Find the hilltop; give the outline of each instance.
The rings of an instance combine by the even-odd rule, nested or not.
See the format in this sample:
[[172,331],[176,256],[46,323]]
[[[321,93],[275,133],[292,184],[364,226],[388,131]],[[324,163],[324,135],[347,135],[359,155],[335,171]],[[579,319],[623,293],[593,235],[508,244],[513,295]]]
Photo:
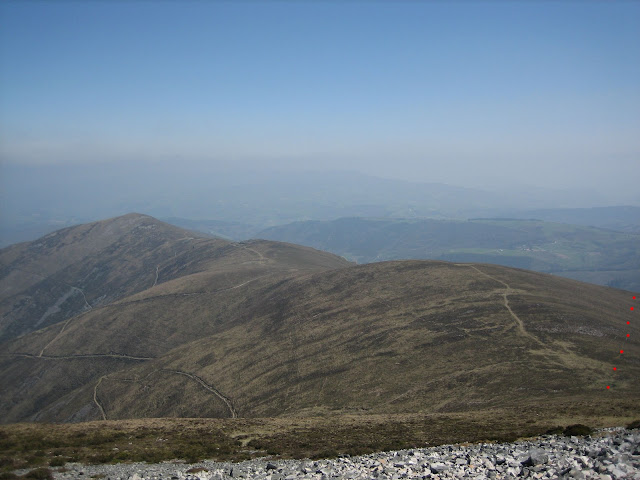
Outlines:
[[[103,303],[98,285],[86,299],[91,308],[3,343],[0,361],[0,417],[4,422],[31,421],[75,422],[88,420],[163,417],[269,417],[290,416],[427,414],[532,408],[541,415],[578,409],[580,414],[599,408],[615,413],[640,393],[636,380],[640,374],[638,326],[630,309],[631,293],[539,273],[486,264],[433,261],[394,261],[355,266],[339,257],[305,247],[268,241],[238,243],[189,236],[181,229],[168,229],[162,244],[167,256],[140,263],[138,288]],[[118,248],[133,251],[125,245],[136,245],[136,257],[144,258],[145,245],[155,252],[164,226],[150,217],[131,216],[63,231],[50,239],[19,246],[23,253],[50,243],[46,266],[51,272],[71,262],[77,272],[89,272],[93,268],[76,259],[97,260],[101,255],[75,251],[69,239],[81,239],[81,232],[108,230],[107,225],[130,223],[129,232],[116,235]],[[119,265],[114,255],[113,271],[126,272],[127,261]],[[626,331],[625,356],[617,354]],[[615,398],[607,397],[606,384],[615,388]],[[66,239],[56,248],[54,238]],[[101,244],[92,238],[95,253]],[[182,250],[170,249],[183,242]]]
[[[166,282],[213,270],[222,275],[231,269],[236,279],[251,274],[257,269],[266,271],[290,269],[288,262],[267,262],[250,243],[235,243],[173,226],[146,215],[129,214],[123,216],[59,230],[34,241],[17,244],[0,250],[0,341],[14,338],[34,330],[41,329],[148,289],[159,286]],[[325,262],[329,269],[346,263],[342,259],[304,247],[291,248],[290,252],[295,261],[295,268],[321,268]],[[274,247],[274,242],[252,242],[267,248]]]

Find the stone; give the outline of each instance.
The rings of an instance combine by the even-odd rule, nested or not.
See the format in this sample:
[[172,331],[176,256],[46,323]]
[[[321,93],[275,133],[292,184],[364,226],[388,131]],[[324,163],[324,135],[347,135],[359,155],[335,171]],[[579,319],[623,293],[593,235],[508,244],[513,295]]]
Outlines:
[[542,450],[536,448],[529,451],[528,457],[522,464],[526,466],[534,466],[542,464],[547,463],[548,459],[548,455]]
[[618,467],[614,467],[610,472],[613,477],[618,479],[626,477],[626,472],[619,468]]
[[431,472],[437,474],[439,474],[445,471],[449,470],[449,466],[448,466],[443,463],[435,463],[430,465]]

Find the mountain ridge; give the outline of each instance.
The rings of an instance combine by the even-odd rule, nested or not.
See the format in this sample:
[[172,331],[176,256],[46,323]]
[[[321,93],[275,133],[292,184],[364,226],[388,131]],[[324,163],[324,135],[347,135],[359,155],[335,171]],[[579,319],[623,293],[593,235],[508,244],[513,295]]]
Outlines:
[[627,321],[633,320],[630,292],[591,285],[546,274],[487,264],[453,263],[441,261],[391,261],[356,266],[336,256],[305,247],[263,240],[235,244],[214,239],[196,239],[182,254],[180,275],[3,343],[0,358],[0,418],[3,423],[21,421],[79,422],[88,420],[163,417],[247,417],[314,416],[363,413],[384,415],[464,412],[490,409],[539,408],[542,413],[561,410],[578,401],[600,403],[609,383],[617,394],[613,401],[626,404],[640,393],[634,379],[640,375],[638,325],[631,324],[623,358],[616,356]]

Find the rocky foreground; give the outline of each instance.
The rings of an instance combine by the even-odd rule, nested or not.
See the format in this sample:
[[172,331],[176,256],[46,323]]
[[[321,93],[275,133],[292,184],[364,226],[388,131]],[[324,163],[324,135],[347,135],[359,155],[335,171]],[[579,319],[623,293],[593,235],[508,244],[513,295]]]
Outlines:
[[282,480],[307,479],[402,479],[406,478],[435,479],[498,479],[521,478],[543,479],[550,478],[599,479],[640,479],[640,430],[627,430],[620,428],[601,430],[595,436],[577,437],[545,436],[532,440],[506,444],[448,445],[430,448],[378,453],[363,456],[314,461],[306,460],[255,460],[238,463],[219,463],[207,461],[192,465],[182,463],[91,465],[67,464],[65,472],[55,472],[55,479],[100,478],[108,480],[194,480],[259,479]]

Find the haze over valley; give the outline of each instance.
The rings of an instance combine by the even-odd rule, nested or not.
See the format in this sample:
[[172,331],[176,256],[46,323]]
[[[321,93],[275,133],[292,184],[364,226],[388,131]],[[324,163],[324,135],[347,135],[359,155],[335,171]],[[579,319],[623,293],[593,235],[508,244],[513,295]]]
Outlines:
[[[640,293],[640,63],[640,4],[632,2],[90,2],[0,1],[0,478],[265,478],[463,478],[490,476],[637,478],[640,435],[640,353],[637,297]],[[541,437],[522,446],[473,446],[469,442],[506,442],[553,433],[574,437]],[[335,459],[289,467],[282,458]],[[204,459],[250,463],[187,466]],[[436,451],[417,450],[450,443],[465,444]],[[351,460],[345,455],[374,454]]]

